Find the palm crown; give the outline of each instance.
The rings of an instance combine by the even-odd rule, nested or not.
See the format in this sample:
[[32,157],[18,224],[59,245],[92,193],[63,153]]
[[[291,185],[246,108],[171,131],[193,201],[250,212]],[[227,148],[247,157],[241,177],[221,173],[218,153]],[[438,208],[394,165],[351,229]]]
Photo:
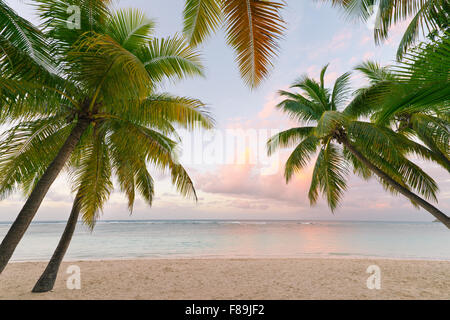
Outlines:
[[[19,187],[29,194],[28,199],[0,246],[0,271],[3,269],[32,219],[50,186],[64,167],[71,167],[74,186],[80,197],[80,207],[86,222],[93,226],[96,217],[112,188],[112,173],[116,174],[121,188],[128,197],[131,209],[137,189],[150,204],[153,192],[153,183],[145,165],[150,162],[162,169],[170,170],[173,181],[182,194],[195,196],[192,183],[184,169],[173,158],[173,151],[177,143],[169,137],[178,126],[211,128],[212,122],[201,102],[195,99],[157,92],[162,79],[176,80],[189,76],[202,75],[202,67],[199,54],[179,36],[153,40],[151,33],[154,23],[138,10],[121,10],[114,13],[109,10],[107,1],[74,0],[70,1],[50,0],[36,1],[46,37],[52,46],[52,67],[42,71],[45,75],[36,80],[20,77],[7,79],[27,90],[25,94],[17,93],[14,99],[6,97],[0,115],[0,121],[22,121],[19,125],[5,134],[0,154],[0,195],[4,197]],[[77,5],[81,11],[81,23],[78,28],[67,28],[68,5]]]
[[[325,88],[324,79],[327,67],[321,71],[320,82],[305,76],[296,81],[291,87],[301,89],[304,93],[294,93],[280,90],[281,95],[287,98],[277,106],[292,118],[306,125],[287,130],[276,135],[268,141],[268,153],[270,154],[280,147],[295,147],[285,165],[285,177],[288,182],[297,171],[304,169],[312,158],[318,153],[313,172],[308,196],[312,204],[317,203],[319,192],[325,194],[330,209],[335,210],[347,187],[346,178],[352,166],[354,172],[367,180],[375,173],[385,188],[392,192],[406,194],[412,189],[429,199],[436,199],[437,186],[433,179],[405,156],[415,154],[426,159],[435,160],[427,148],[410,140],[386,127],[382,127],[372,123],[359,120],[359,112],[365,105],[366,90],[358,91],[355,97],[350,101],[351,90],[349,84],[350,74],[346,73],[337,79],[332,89]],[[418,199],[411,199],[416,206]]]
[[[111,15],[101,3],[91,11],[95,13],[93,21],[82,21],[80,30],[66,28],[62,18],[66,11],[62,1],[42,1],[39,8],[48,34],[55,43],[56,60],[60,67],[53,80],[34,92],[53,98],[44,105],[38,100],[25,97],[21,100],[25,113],[17,114],[16,108],[12,117],[30,119],[8,132],[2,145],[0,168],[3,173],[0,186],[0,192],[5,196],[18,185],[28,192],[34,189],[36,183],[55,157],[79,118],[89,118],[89,125],[72,155],[71,164],[75,190],[80,190],[82,201],[81,206],[86,222],[91,223],[112,189],[111,172],[115,172],[122,190],[128,195],[131,209],[136,188],[150,204],[153,192],[153,182],[146,168],[146,163],[151,162],[161,168],[171,170],[174,182],[182,193],[195,195],[191,181],[182,167],[174,162],[172,153],[177,143],[164,135],[174,131],[173,125],[179,125],[189,128],[199,125],[208,128],[212,125],[211,119],[204,112],[202,103],[195,99],[155,93],[158,83],[165,78],[180,78],[187,75],[202,74],[198,54],[187,46],[180,37],[159,40],[150,38],[154,23],[137,10],[119,11]],[[47,151],[42,156],[42,147]]]

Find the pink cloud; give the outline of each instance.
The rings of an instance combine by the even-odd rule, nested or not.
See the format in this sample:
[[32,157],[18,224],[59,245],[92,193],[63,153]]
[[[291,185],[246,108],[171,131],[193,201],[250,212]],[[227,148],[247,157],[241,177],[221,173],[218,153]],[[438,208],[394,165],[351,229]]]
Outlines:
[[366,44],[370,41],[373,40],[373,36],[366,35],[364,36],[363,36],[360,42],[361,45],[365,45]]
[[259,169],[256,165],[225,165],[220,167],[213,173],[199,173],[195,175],[196,188],[204,192],[232,196],[239,196],[240,199],[261,199],[282,201],[292,205],[309,206],[309,202],[307,198],[307,194],[311,177],[312,168],[305,169],[302,173],[298,174],[287,185],[283,174],[285,158],[279,162],[279,169],[276,174],[270,175],[261,175]]
[[328,49],[335,51],[339,49],[345,48],[349,46],[350,45],[350,41],[352,38],[352,33],[350,30],[346,29],[336,34],[332,39],[329,45],[328,44]]

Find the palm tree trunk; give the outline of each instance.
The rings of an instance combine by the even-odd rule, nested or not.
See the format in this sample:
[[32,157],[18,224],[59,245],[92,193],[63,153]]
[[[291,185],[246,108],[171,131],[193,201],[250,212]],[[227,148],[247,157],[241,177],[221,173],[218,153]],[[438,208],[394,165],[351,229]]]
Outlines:
[[68,248],[75,230],[77,223],[80,211],[80,193],[79,191],[75,198],[70,216],[64,231],[56,249],[53,255],[44,272],[39,279],[33,288],[32,292],[47,292],[53,289],[60,265]]
[[78,122],[53,161],[49,166],[36,185],[2,242],[0,246],[0,273],[3,271],[10,259],[14,251],[30,224],[50,187],[62,169],[78,143],[83,133],[89,125],[89,120],[82,118]]
[[341,141],[346,148],[359,160],[365,165],[374,173],[380,178],[387,182],[396,190],[412,201],[416,203],[424,209],[430,213],[437,219],[450,229],[450,218],[438,209],[428,202],[415,194],[397,182],[384,172],[374,165],[362,154],[345,138],[341,139]]

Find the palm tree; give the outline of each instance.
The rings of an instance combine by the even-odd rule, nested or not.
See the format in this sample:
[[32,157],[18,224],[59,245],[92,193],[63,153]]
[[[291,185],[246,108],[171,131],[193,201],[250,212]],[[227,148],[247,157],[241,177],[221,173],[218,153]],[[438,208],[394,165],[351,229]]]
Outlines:
[[219,27],[224,26],[227,34],[227,43],[235,50],[241,75],[245,82],[252,87],[258,86],[263,79],[267,77],[271,67],[273,57],[277,54],[278,42],[285,30],[285,24],[279,11],[285,6],[284,2],[272,1],[250,0],[186,0],[184,11],[184,33],[191,45],[195,46],[201,43],[212,33],[216,31]]
[[348,103],[350,91],[349,82],[350,74],[346,73],[337,79],[332,89],[327,89],[324,85],[325,68],[321,71],[320,82],[305,76],[296,81],[291,87],[303,90],[303,94],[280,91],[281,95],[287,98],[277,106],[293,119],[306,124],[277,134],[268,141],[268,154],[272,154],[279,147],[295,147],[285,165],[285,176],[287,183],[296,172],[302,170],[318,151],[318,155],[313,171],[311,184],[308,196],[312,205],[316,203],[320,192],[326,196],[327,202],[332,211],[336,209],[347,187],[346,178],[350,168],[353,167],[354,172],[366,179],[375,174],[384,187],[390,192],[403,194],[416,206],[422,207],[450,228],[450,218],[431,204],[411,191],[414,190],[428,199],[436,200],[437,185],[427,174],[405,156],[409,154],[415,154],[429,160],[435,160],[430,150],[385,127],[358,120],[358,110],[365,108],[364,98],[366,91],[359,92],[350,103]]
[[[37,4],[44,29],[54,48],[54,59],[59,63],[51,81],[34,84],[36,89],[32,92],[9,102],[3,116],[22,121],[24,126],[20,127],[11,135],[7,136],[0,155],[0,195],[4,197],[20,186],[30,191],[28,199],[0,245],[0,273],[4,269],[36,213],[48,190],[62,169],[68,165],[68,160],[82,139],[102,122],[126,121],[131,122],[142,117],[146,119],[153,117],[159,122],[158,112],[175,120],[203,121],[204,117],[193,104],[192,99],[172,97],[154,93],[162,79],[176,80],[188,76],[203,75],[198,53],[187,45],[180,36],[163,39],[154,39],[149,35],[153,25],[141,12],[133,10],[123,11],[113,14],[108,10],[107,1],[74,0],[69,4],[76,4],[82,9],[80,29],[67,28],[67,2],[58,0],[38,0]],[[49,152],[38,151],[45,160],[36,162],[36,153],[26,153],[29,148],[40,145]],[[56,145],[45,147],[47,139],[55,139]]]
[[443,31],[450,30],[449,19],[450,6],[448,0],[411,0],[407,1],[401,0],[391,0],[387,1],[375,0],[322,0],[325,1],[331,1],[333,5],[336,5],[344,8],[350,16],[355,16],[363,21],[367,21],[373,14],[377,13],[377,24],[374,33],[376,44],[388,38],[391,27],[396,24],[409,18],[413,18],[412,19],[401,40],[397,53],[398,59],[401,59],[403,55],[418,39],[421,33],[433,37]]
[[[46,269],[33,289],[33,293],[50,291],[53,287],[60,264],[69,245],[80,213],[82,213],[84,223],[93,229],[100,211],[107,199],[112,188],[111,178],[114,172],[121,189],[127,195],[130,213],[132,213],[135,196],[139,193],[150,206],[153,200],[154,186],[153,180],[146,166],[149,162],[162,170],[169,169],[171,173],[173,182],[182,195],[196,197],[192,181],[182,166],[177,163],[173,156],[177,143],[163,134],[174,134],[172,124],[177,124],[191,129],[199,120],[204,127],[211,127],[211,120],[200,112],[195,111],[201,106],[196,100],[178,102],[179,106],[175,107],[170,104],[177,103],[174,97],[166,97],[169,102],[165,105],[142,105],[142,117],[130,119],[117,118],[99,123],[80,143],[74,152],[70,161],[74,188],[77,192],[69,220],[59,243]],[[158,114],[154,114],[149,108],[158,109]],[[157,101],[162,101],[162,97],[158,97]],[[152,117],[145,116],[152,112]],[[192,108],[187,107],[191,104]]]

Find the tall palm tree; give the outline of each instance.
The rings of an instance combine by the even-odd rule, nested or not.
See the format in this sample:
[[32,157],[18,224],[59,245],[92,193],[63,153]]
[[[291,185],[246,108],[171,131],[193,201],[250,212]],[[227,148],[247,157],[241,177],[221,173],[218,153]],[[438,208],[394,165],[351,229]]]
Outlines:
[[284,1],[252,0],[186,0],[184,12],[184,33],[191,45],[195,46],[202,42],[220,27],[224,26],[227,34],[227,43],[235,50],[241,75],[245,82],[252,87],[256,87],[267,77],[272,65],[272,60],[277,53],[279,40],[284,33],[285,25],[280,13],[281,9],[285,6]]
[[[182,195],[196,197],[192,181],[182,166],[177,163],[173,156],[177,143],[164,135],[164,133],[173,135],[174,131],[172,125],[181,125],[187,128],[192,128],[195,124],[195,120],[201,122],[203,127],[211,127],[211,120],[200,112],[195,110],[202,106],[195,100],[189,101],[185,100],[177,102],[174,98],[167,97],[168,101],[166,105],[142,105],[142,117],[131,119],[116,118],[111,121],[103,121],[96,126],[77,147],[71,158],[71,175],[74,181],[73,186],[74,190],[78,190],[68,222],[60,241],[46,269],[33,289],[33,292],[44,292],[52,290],[60,264],[69,245],[80,213],[82,214],[83,220],[90,228],[94,228],[99,212],[107,200],[112,189],[111,177],[115,174],[121,189],[127,196],[130,213],[133,209],[133,203],[138,192],[150,206],[153,200],[154,186],[153,180],[146,166],[148,162],[162,170],[169,169],[173,182]],[[150,109],[158,109],[158,113]],[[173,106],[178,102],[180,106]],[[149,118],[148,113],[153,114]],[[176,112],[178,117],[174,118]],[[192,108],[187,107],[191,104]]]
[[415,154],[429,160],[435,160],[430,150],[385,127],[380,127],[372,123],[358,120],[358,110],[365,107],[364,99],[365,91],[360,92],[348,103],[350,91],[349,80],[350,74],[346,73],[337,79],[332,89],[325,88],[324,78],[327,67],[321,71],[320,82],[305,76],[294,83],[291,87],[301,89],[304,93],[294,93],[280,90],[280,94],[287,98],[277,106],[292,118],[305,125],[287,130],[276,135],[268,141],[268,154],[272,154],[279,147],[295,147],[285,165],[285,176],[287,183],[296,172],[302,170],[318,151],[318,155],[313,171],[311,184],[308,196],[312,204],[317,203],[319,192],[324,194],[332,211],[336,209],[347,187],[346,177],[352,166],[355,173],[368,180],[374,174],[388,191],[404,195],[416,206],[422,207],[450,228],[450,218],[423,198],[412,192],[414,190],[426,198],[436,200],[437,185],[427,174],[405,156],[409,154]]
[[[172,98],[154,93],[162,79],[178,79],[188,76],[203,75],[198,53],[179,36],[163,39],[153,39],[150,34],[153,24],[141,12],[133,10],[112,14],[108,8],[108,1],[74,0],[69,2],[58,0],[40,0],[36,1],[45,32],[53,45],[55,59],[59,65],[51,81],[35,84],[36,90],[18,99],[11,100],[3,112],[3,118],[12,118],[24,121],[32,119],[25,130],[39,130],[31,137],[40,136],[34,143],[43,145],[46,138],[58,140],[58,148],[49,148],[48,153],[42,155],[47,161],[44,167],[33,161],[33,157],[23,153],[34,144],[19,130],[10,138],[18,144],[8,143],[0,156],[0,196],[6,196],[22,183],[31,190],[28,199],[0,245],[0,273],[4,269],[36,213],[48,190],[62,169],[66,166],[71,155],[84,136],[102,122],[127,121],[155,116],[160,112],[176,120],[184,117],[192,121],[203,119],[189,99]],[[81,24],[79,29],[66,28],[67,8],[69,4],[81,7]],[[163,107],[168,100],[172,100],[172,108],[166,111]],[[23,170],[18,171],[14,169],[19,161],[23,166]],[[38,173],[31,180],[30,170]]]
[[378,43],[388,38],[390,29],[396,24],[407,19],[412,18],[401,40],[397,53],[399,60],[418,39],[421,33],[432,37],[440,32],[449,30],[450,26],[450,3],[446,0],[389,0],[385,1],[379,0],[323,0],[338,6],[342,7],[348,12],[350,16],[355,16],[366,22],[373,14],[377,13],[377,24],[374,33],[375,41]]

